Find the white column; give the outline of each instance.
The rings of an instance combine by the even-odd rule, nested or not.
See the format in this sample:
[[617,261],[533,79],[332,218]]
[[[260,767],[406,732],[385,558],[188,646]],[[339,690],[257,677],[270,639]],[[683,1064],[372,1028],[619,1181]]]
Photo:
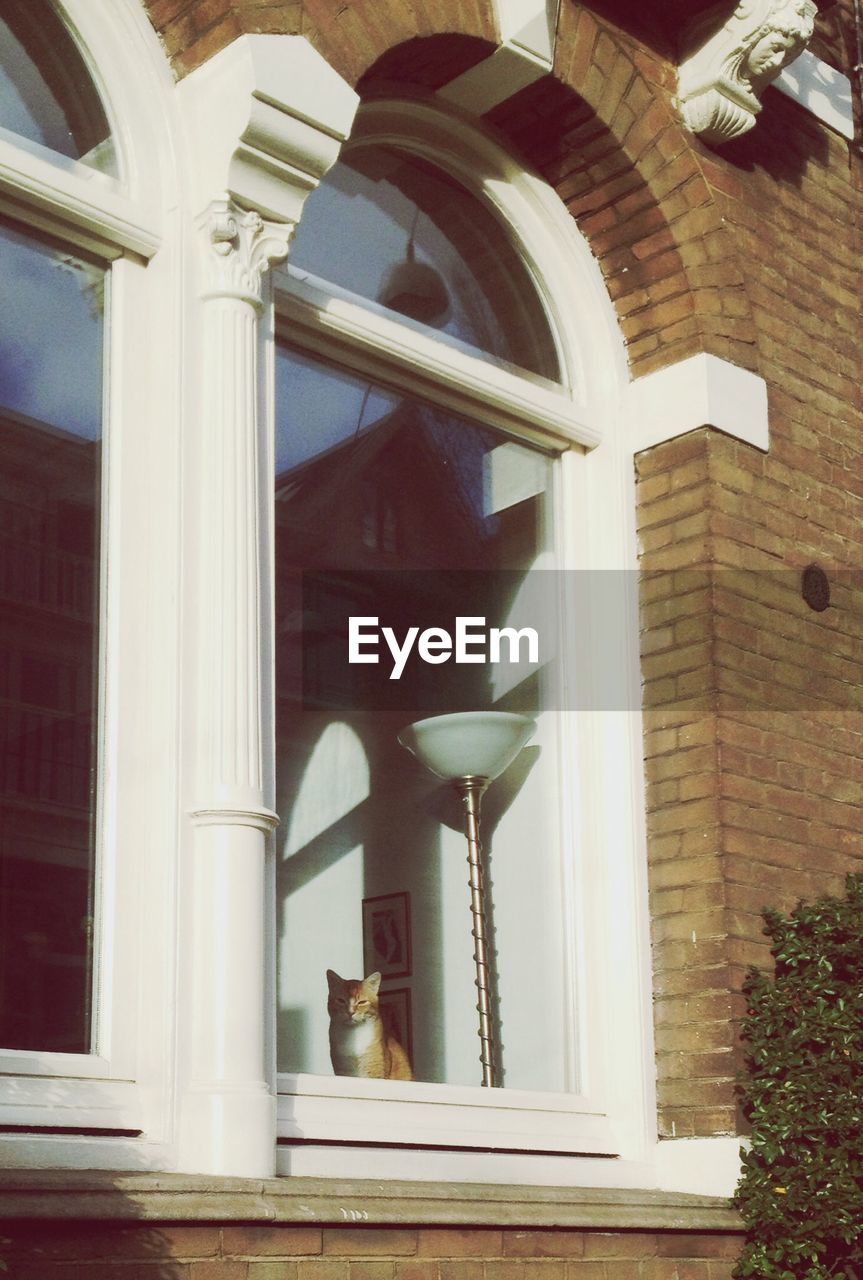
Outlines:
[[273,811],[271,493],[268,395],[261,361],[270,327],[268,267],[285,256],[305,199],[337,157],[359,100],[302,37],[247,34],[182,81],[177,93],[189,130],[189,183],[202,214],[197,223],[197,303],[190,312],[185,351],[200,373],[187,408],[186,476],[187,507],[184,720],[185,795],[190,824],[181,875],[178,1059],[178,1167],[181,1171],[259,1177],[275,1171],[274,1027],[269,838],[278,820]]
[[201,221],[201,412],[198,521],[195,726],[196,794],[192,856],[191,1020],[188,1057],[189,1069],[181,1123],[181,1167],[214,1173],[267,1177],[275,1168],[274,1094],[267,1061],[268,1027],[265,932],[267,837],[278,821],[265,787],[266,756],[263,659],[268,621],[266,493],[262,492],[266,451],[259,410],[259,319],[262,307],[262,277],[270,263],[286,256],[292,225],[265,223],[256,212],[242,211],[225,196],[212,202]]

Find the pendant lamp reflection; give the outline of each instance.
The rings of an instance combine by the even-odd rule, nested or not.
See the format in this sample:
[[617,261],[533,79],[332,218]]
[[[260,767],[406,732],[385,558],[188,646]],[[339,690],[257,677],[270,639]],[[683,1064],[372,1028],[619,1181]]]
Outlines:
[[489,784],[510,765],[535,731],[536,722],[528,717],[509,713],[486,711],[448,714],[415,722],[398,734],[398,741],[416,756],[424,766],[437,776],[452,782],[462,801],[465,835],[467,839],[472,922],[481,1048],[482,1084],[487,1087],[496,1086],[495,1037],[491,1006],[489,954],[485,920],[485,893],[480,836],[481,799]]
[[428,263],[420,262],[416,260],[415,237],[421,210],[417,207],[406,248],[405,260],[388,269],[381,286],[377,300],[384,306],[398,313],[431,326],[440,327],[447,321],[450,311],[450,297],[440,273]]

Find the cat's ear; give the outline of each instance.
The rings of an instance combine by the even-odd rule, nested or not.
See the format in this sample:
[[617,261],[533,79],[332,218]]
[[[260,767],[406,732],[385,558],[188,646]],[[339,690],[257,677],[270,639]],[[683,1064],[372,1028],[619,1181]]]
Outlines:
[[343,980],[332,969],[327,969],[326,973],[328,984],[330,991],[336,990],[343,986]]
[[382,980],[382,976],[380,972],[375,972],[364,979],[364,985],[371,990],[377,996]]

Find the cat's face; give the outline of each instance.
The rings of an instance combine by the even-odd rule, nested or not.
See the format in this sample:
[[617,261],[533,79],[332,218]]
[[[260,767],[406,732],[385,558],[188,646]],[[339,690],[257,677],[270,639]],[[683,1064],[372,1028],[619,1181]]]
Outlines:
[[378,1017],[378,993],[381,981],[381,974],[376,972],[361,980],[344,980],[332,970],[326,970],[329,989],[328,1012],[334,1021],[346,1026],[356,1026]]

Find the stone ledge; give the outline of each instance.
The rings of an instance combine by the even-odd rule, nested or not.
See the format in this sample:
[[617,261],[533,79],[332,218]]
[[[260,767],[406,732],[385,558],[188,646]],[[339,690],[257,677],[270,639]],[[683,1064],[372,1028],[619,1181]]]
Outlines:
[[116,1174],[92,1171],[0,1170],[0,1215],[1,1219],[90,1220],[125,1222],[246,1222],[366,1226],[423,1225],[558,1227],[605,1230],[742,1232],[741,1220],[725,1199],[651,1190],[623,1190],[289,1178],[265,1180],[167,1174]]

